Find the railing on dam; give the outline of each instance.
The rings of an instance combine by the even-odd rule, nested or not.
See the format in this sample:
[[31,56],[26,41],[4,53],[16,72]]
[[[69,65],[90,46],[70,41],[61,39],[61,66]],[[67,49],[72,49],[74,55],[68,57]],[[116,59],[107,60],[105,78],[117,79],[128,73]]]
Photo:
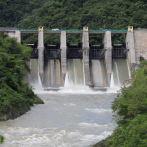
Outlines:
[[126,47],[125,43],[121,44],[113,44],[112,55],[113,58],[122,58],[126,59],[126,57],[128,49],[126,49]]
[[67,43],[67,59],[83,59],[83,55],[82,44],[81,43],[77,44],[71,44]]
[[[82,29],[42,29],[45,31],[54,31],[52,32],[59,31],[78,31],[82,32],[84,30]],[[126,29],[90,29],[87,31],[94,31],[92,32],[97,31],[95,32],[100,31],[129,31]],[[38,29],[34,29],[32,28],[28,29],[16,28],[14,29],[17,30],[24,32],[22,31],[38,31]]]
[[89,55],[90,59],[104,59],[104,54],[106,50],[105,48],[104,50],[104,45],[103,44],[99,45],[91,45],[90,43],[90,50]]
[[45,44],[45,46],[44,55],[46,59],[60,59],[61,57],[61,52],[60,45],[59,44],[55,45],[49,45]]

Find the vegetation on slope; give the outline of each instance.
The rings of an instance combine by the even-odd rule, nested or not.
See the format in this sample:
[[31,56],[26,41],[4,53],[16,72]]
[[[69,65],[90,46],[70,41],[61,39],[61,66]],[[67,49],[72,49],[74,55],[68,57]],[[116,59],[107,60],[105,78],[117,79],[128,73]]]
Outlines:
[[4,139],[4,137],[0,135],[0,143],[2,143]]
[[[20,24],[20,28],[38,28],[39,25],[44,26],[44,28],[53,29],[53,28],[66,29],[82,29],[85,25],[89,27],[89,29],[97,29],[101,28],[110,29],[127,29],[128,26],[134,26],[134,28],[146,28],[147,24],[147,9],[147,5],[146,0],[133,1],[131,0],[105,0],[101,1],[93,0],[60,0],[52,1],[54,0],[49,0],[46,4],[21,21]],[[45,42],[51,44],[60,43],[60,38],[58,34],[54,35],[49,34],[45,36]],[[76,43],[81,42],[81,36],[77,34],[73,35],[74,34],[67,34],[67,41],[71,43]],[[102,35],[90,35],[90,43],[95,44],[100,44],[102,39]],[[37,35],[32,35],[31,38],[28,33],[23,39],[24,42],[31,43],[37,41]],[[124,40],[122,35],[113,35],[112,38],[114,43],[120,43]]]
[[17,43],[15,38],[11,38],[6,35],[2,33],[0,33],[0,120],[4,120],[13,119],[23,114],[31,108],[29,107],[34,105],[32,104],[36,104],[43,103],[43,101],[35,95],[33,91],[32,92],[32,87],[27,83],[22,82],[23,78],[25,74],[24,69],[26,65],[25,63],[30,57],[31,48],[27,47],[26,45],[22,45],[19,43]]
[[112,135],[110,136],[104,141],[94,146],[95,147],[117,147],[115,146],[124,147],[143,147],[147,146],[147,95],[147,61],[142,61],[142,62],[139,69],[138,70],[134,72],[132,80],[130,80],[130,84],[132,84],[128,87],[123,87],[121,90],[121,94],[119,94],[112,104],[112,108],[115,113],[114,117],[116,121],[118,126],[114,131]]
[[32,12],[32,10],[34,10],[42,6],[47,0],[30,0],[32,1],[28,0],[0,0],[0,27],[19,27],[19,21]]
[[[0,0],[0,26],[4,26],[11,27],[13,26],[21,28],[38,28],[39,25],[44,26],[44,28],[53,29],[53,28],[66,29],[82,29],[85,25],[89,27],[89,29],[97,29],[101,28],[108,29],[127,29],[128,26],[134,26],[134,28],[146,28],[147,24],[147,4],[146,0],[114,0],[113,1],[109,0],[67,0],[33,0],[31,1],[27,0],[23,1],[21,0],[19,1],[13,0],[13,2],[9,0]],[[49,44],[54,44],[60,42],[60,38],[59,34],[49,34],[45,36],[45,42]],[[72,43],[76,43],[81,42],[81,35],[77,34],[67,34],[67,42]],[[37,34],[32,35],[28,34],[23,36],[22,41],[26,43],[32,43],[37,41]],[[102,35],[90,35],[90,43],[95,44],[100,44],[102,41]],[[123,35],[116,35],[112,34],[113,43],[122,43],[123,39]]]

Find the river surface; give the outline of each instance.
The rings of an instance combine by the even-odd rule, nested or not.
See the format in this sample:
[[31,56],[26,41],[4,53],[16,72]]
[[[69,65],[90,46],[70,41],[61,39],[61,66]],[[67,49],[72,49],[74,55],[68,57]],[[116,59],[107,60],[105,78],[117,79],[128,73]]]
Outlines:
[[76,92],[67,92],[69,93],[61,92],[48,92],[38,91],[37,93],[40,98],[42,98],[45,104],[36,105],[32,107],[30,111],[18,118],[14,120],[10,120],[5,122],[0,122],[0,132],[5,138],[4,143],[0,145],[2,147],[90,147],[90,145],[94,144],[110,135],[116,126],[116,123],[112,119],[111,103],[114,99],[116,97],[116,93],[106,92],[88,92],[88,91],[80,93]]

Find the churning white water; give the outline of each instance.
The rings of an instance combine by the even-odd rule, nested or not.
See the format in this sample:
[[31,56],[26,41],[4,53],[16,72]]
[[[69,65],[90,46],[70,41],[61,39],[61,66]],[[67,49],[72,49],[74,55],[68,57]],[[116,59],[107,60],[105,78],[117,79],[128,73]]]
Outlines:
[[67,72],[65,78],[65,83],[63,89],[62,87],[60,92],[67,93],[84,93],[91,92],[91,91],[88,86],[85,85],[84,69],[83,64],[83,60],[79,59],[68,59],[67,62]]
[[45,104],[40,105],[36,105],[32,107],[30,111],[18,118],[14,120],[10,120],[5,122],[0,122],[0,132],[5,138],[5,140],[1,147],[62,147],[90,147],[90,145],[94,144],[111,134],[116,125],[112,120],[111,103],[116,95],[116,94],[100,92],[101,93],[85,94],[68,93],[54,92],[44,92],[38,91],[38,96],[42,98]]
[[84,76],[83,61],[82,59],[68,59],[67,62],[67,71],[65,79],[65,83],[64,87],[68,87],[79,86],[85,86]]
[[[116,126],[116,122],[112,121],[112,116],[111,103],[116,95],[116,90],[114,94],[112,91],[104,92],[96,92],[92,91],[87,87],[85,85],[83,68],[83,64],[82,60],[68,60],[68,71],[66,75],[66,79],[64,88],[59,91],[44,91],[40,88],[34,92],[46,103],[33,106],[30,111],[18,118],[14,120],[9,120],[5,122],[0,122],[0,132],[5,138],[4,142],[1,147],[60,147],[89,147],[110,135]],[[31,81],[35,82],[38,77],[38,71],[37,74],[34,70]],[[116,65],[114,69],[116,69],[116,67],[118,71],[114,70],[113,74],[119,75],[120,70]],[[113,80],[113,85],[116,85],[116,81],[122,81],[121,77],[119,80]],[[38,67],[37,63],[34,60],[33,63]],[[113,78],[116,76],[112,76]],[[116,63],[119,64],[119,62]],[[39,83],[39,81],[36,82]]]

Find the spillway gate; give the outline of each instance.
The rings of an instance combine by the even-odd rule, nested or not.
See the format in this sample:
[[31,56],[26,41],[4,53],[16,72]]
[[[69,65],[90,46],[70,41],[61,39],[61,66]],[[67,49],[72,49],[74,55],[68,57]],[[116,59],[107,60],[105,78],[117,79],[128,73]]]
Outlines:
[[46,59],[60,59],[61,57],[61,53],[60,44],[54,45],[49,45],[45,44],[44,55]]
[[83,55],[82,44],[81,43],[75,44],[71,44],[67,43],[67,59],[83,59]]
[[29,44],[27,45],[33,49],[31,53],[31,59],[38,59],[38,54],[37,43],[33,43],[35,44]]
[[126,44],[124,43],[120,44],[113,44],[112,47],[113,45],[112,54],[112,58],[121,58],[119,59],[123,58],[121,59],[126,59],[126,57],[128,49],[126,49]]
[[99,59],[97,60],[102,59],[104,59],[104,54],[106,50],[105,48],[104,50],[104,45],[103,44],[99,45],[91,45],[90,43],[90,52],[89,53],[90,59]]

